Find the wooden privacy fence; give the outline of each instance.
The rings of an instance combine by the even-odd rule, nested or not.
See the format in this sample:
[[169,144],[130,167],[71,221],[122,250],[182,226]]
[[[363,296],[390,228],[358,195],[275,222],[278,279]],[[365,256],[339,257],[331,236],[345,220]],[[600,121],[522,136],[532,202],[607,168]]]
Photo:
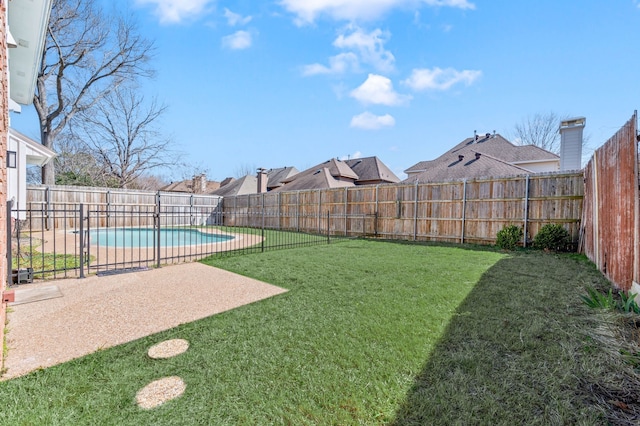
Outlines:
[[[494,178],[434,183],[379,185],[320,190],[255,194],[224,198],[222,208],[227,226],[256,226],[263,225],[267,228],[293,230],[313,233],[327,228],[331,234],[349,236],[372,236],[391,239],[481,243],[494,243],[498,232],[506,225],[514,224],[525,228],[527,238],[522,242],[526,246],[545,223],[560,223],[570,232],[574,245],[578,243],[583,197],[583,174],[573,173],[540,174],[505,178]],[[250,221],[264,222],[259,224]]]
[[[210,195],[117,189],[69,186],[28,186],[27,191],[27,201],[26,206],[15,205],[14,208],[21,213],[19,219],[23,220],[27,219],[43,221],[47,229],[55,229],[76,226],[68,221],[76,220],[59,214],[53,215],[53,211],[64,210],[83,204],[104,213],[95,216],[90,226],[97,227],[105,227],[112,226],[111,219],[118,216],[121,226],[153,226],[153,215],[147,213],[156,209],[170,209],[174,217],[182,217],[185,225],[212,225],[218,222],[217,209],[223,197]],[[26,212],[30,212],[29,217],[25,216]],[[169,223],[160,223],[165,227]],[[60,223],[67,220],[66,224]],[[140,214],[136,215],[136,209]]]
[[619,288],[626,291],[632,289],[637,293],[640,289],[640,265],[638,153],[637,140],[637,111],[632,117],[619,131],[594,153],[585,170],[585,203],[583,213],[583,225],[581,246],[588,258],[594,262],[607,278]]

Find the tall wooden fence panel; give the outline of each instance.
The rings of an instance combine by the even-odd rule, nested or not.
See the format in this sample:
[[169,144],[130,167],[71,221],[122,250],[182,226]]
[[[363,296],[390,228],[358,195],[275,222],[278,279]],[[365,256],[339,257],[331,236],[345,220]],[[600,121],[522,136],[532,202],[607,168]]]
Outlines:
[[583,224],[581,246],[588,257],[593,261],[609,280],[622,290],[630,290],[636,284],[634,291],[640,290],[640,266],[639,211],[637,125],[637,112],[612,138],[595,152],[585,169],[585,204],[583,212]]
[[235,197],[225,197],[222,208],[226,224],[236,226],[258,226],[248,221],[256,219],[245,214],[250,208],[253,213],[264,211],[266,227],[314,233],[328,232],[333,235],[356,236],[371,236],[390,239],[457,242],[494,243],[498,232],[506,225],[514,224],[525,228],[528,238],[522,244],[529,244],[542,225],[549,223],[560,223],[569,231],[576,246],[579,237],[583,192],[583,175],[579,173],[557,173],[503,178],[493,178],[421,184],[396,184],[246,195]]
[[[34,185],[27,188],[27,206],[13,206],[20,209],[30,211],[29,219],[21,216],[21,220],[44,221],[47,229],[71,227],[76,227],[75,218],[49,214],[54,210],[63,210],[82,204],[99,214],[94,215],[90,226],[95,227],[115,226],[114,220],[118,222],[118,226],[153,226],[154,215],[149,213],[159,206],[166,211],[171,210],[172,223],[160,223],[165,226],[216,224],[220,221],[217,208],[222,198],[217,196],[167,192],[69,186],[46,186]],[[175,222],[176,217],[180,217],[180,223]],[[141,215],[135,215],[136,208]]]

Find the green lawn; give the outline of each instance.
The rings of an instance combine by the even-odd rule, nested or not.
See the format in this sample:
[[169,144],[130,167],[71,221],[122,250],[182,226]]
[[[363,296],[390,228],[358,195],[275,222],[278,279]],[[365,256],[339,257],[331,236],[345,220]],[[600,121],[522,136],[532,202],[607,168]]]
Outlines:
[[[610,318],[581,304],[579,296],[587,285],[603,286],[606,282],[591,264],[578,257],[531,252],[508,255],[493,251],[461,247],[354,240],[337,244],[210,259],[208,263],[287,288],[290,292],[54,367],[0,384],[0,398],[3,402],[0,424],[127,424],[136,425],[215,424],[311,424],[523,424],[602,424],[604,410],[589,391],[598,382],[613,392],[618,377],[634,378],[632,365],[613,361],[603,342],[590,336]],[[150,411],[135,406],[135,393],[152,380],[177,374],[188,384],[184,396]],[[168,360],[150,360],[146,355],[147,347],[169,338],[186,338],[192,346],[186,353]]]

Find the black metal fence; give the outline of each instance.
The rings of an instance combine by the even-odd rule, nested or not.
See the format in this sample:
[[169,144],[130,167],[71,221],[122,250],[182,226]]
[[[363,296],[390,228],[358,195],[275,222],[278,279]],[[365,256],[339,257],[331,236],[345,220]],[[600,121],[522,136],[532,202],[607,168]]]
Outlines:
[[[10,275],[8,282],[14,284],[31,282],[35,279],[81,278],[89,274],[107,274],[160,266],[167,264],[199,260],[208,256],[256,252],[302,246],[325,244],[344,237],[334,229],[330,229],[328,224],[335,223],[327,214],[315,218],[319,225],[313,233],[303,233],[296,229],[270,228],[268,213],[248,211],[226,215],[219,206],[193,206],[163,205],[158,196],[155,205],[56,204],[50,205],[39,203],[30,205],[25,209],[12,208],[11,203],[7,204],[8,260]],[[364,217],[344,219],[354,221],[368,219]]]

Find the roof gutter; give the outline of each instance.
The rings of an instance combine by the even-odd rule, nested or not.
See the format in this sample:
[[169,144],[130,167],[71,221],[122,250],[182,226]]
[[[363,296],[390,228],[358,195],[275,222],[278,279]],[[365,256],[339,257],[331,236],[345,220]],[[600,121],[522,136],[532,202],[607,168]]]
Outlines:
[[35,91],[36,80],[42,57],[42,51],[44,47],[47,33],[47,29],[51,10],[51,0],[13,0],[8,3],[8,23],[17,47],[9,49],[10,98],[19,104],[24,105],[32,104]]

